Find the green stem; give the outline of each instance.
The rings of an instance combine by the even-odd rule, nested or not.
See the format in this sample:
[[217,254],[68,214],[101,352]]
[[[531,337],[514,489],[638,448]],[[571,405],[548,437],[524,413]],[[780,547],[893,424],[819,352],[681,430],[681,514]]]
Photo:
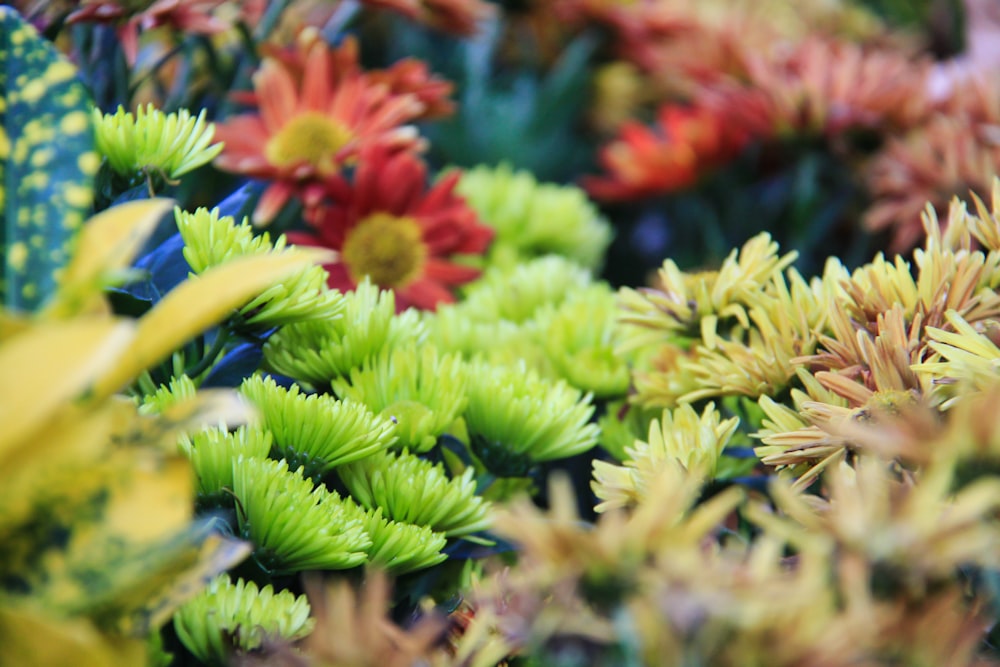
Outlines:
[[186,374],[191,378],[197,382],[200,377],[212,368],[219,359],[224,351],[226,346],[231,339],[231,332],[226,328],[222,328],[218,332],[209,351],[193,366],[186,369]]

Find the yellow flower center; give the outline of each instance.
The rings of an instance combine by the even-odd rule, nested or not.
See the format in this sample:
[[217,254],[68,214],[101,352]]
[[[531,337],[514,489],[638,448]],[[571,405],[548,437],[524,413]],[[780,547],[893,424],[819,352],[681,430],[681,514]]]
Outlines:
[[338,121],[318,112],[306,112],[294,118],[269,140],[265,149],[265,155],[271,164],[282,167],[305,163],[321,171],[331,172],[336,170],[335,156],[353,137],[351,130]]
[[413,218],[399,217],[384,213],[375,213],[361,220],[346,238],[341,253],[342,259],[352,279],[357,282],[367,275],[376,284],[384,288],[404,287],[421,273],[427,254],[426,248],[422,241],[421,228]]

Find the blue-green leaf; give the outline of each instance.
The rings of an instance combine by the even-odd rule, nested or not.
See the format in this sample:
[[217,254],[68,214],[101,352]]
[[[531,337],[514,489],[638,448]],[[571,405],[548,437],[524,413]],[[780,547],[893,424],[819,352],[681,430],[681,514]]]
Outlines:
[[4,268],[0,281],[5,307],[28,311],[35,310],[54,290],[59,269],[66,263],[72,238],[91,208],[93,197],[93,179],[100,162],[94,150],[94,138],[87,90],[76,78],[76,69],[10,7],[0,7],[0,218],[0,243]]

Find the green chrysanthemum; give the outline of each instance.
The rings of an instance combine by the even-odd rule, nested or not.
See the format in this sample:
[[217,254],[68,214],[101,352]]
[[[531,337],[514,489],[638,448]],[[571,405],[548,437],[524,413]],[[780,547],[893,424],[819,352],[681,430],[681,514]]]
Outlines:
[[233,462],[241,457],[247,458],[266,459],[272,447],[272,433],[259,426],[243,426],[234,431],[218,428],[208,429],[182,439],[180,445],[181,449],[192,463],[197,479],[197,505],[205,509],[234,507],[231,492],[233,485]]
[[204,109],[195,119],[186,108],[168,115],[150,105],[140,106],[135,115],[120,106],[115,114],[103,114],[96,108],[92,111],[96,133],[96,148],[107,160],[112,169],[125,178],[159,173],[170,179],[175,179],[209,162],[223,150],[223,143],[212,143],[214,125],[206,122]]
[[239,391],[258,408],[266,426],[274,437],[273,451],[275,456],[285,459],[292,470],[303,466],[306,477],[317,478],[337,466],[363,458],[391,446],[395,440],[395,426],[389,419],[373,414],[363,403],[337,400],[329,395],[303,395],[297,385],[287,389],[276,384],[273,379],[256,376],[244,380]]
[[[175,221],[185,244],[183,255],[194,273],[198,274],[238,257],[285,252],[286,238],[282,234],[272,243],[268,232],[256,236],[246,220],[239,224],[230,216],[220,216],[217,208],[210,210],[199,208],[192,214],[175,208]],[[261,328],[269,328],[304,321],[337,319],[345,309],[342,295],[326,287],[327,273],[320,265],[312,265],[307,269],[290,277],[266,290],[239,310],[245,324]]]
[[382,509],[386,517],[397,522],[426,526],[449,536],[465,535],[487,529],[491,523],[487,515],[489,504],[475,493],[474,470],[470,467],[459,477],[449,479],[441,464],[435,464],[405,452],[401,454],[382,453],[340,468],[336,471],[356,501],[369,510]]
[[661,475],[664,466],[681,465],[688,474],[704,479],[713,477],[722,452],[738,426],[740,420],[735,417],[723,421],[711,402],[700,417],[690,405],[685,404],[672,411],[664,409],[661,420],[652,422],[646,442],[639,440],[625,450],[627,459],[621,466],[602,461],[594,461],[594,481],[592,487],[595,493],[603,502],[595,508],[599,512],[618,507],[640,503],[649,495],[650,487]]
[[562,381],[554,381],[543,378],[522,363],[515,366],[497,367],[478,362],[469,371],[468,405],[465,418],[473,449],[493,472],[503,476],[519,476],[525,474],[533,463],[568,457],[586,451],[596,444],[599,430],[596,424],[589,423],[594,411],[590,394],[586,395]]
[[350,371],[376,356],[382,349],[411,341],[422,341],[426,336],[426,328],[415,311],[409,310],[400,315],[395,315],[395,302],[392,290],[381,291],[366,278],[353,291],[343,295],[344,308],[341,318],[296,323],[285,327],[270,337],[264,348],[265,361],[272,370],[324,389],[333,379],[349,375]]
[[545,254],[558,254],[573,260],[593,271],[599,270],[612,236],[611,227],[578,187],[538,183],[532,174],[526,171],[513,171],[509,165],[504,164],[495,168],[480,166],[463,173],[456,189],[478,213],[481,220],[496,229],[496,236],[490,250],[489,259],[491,264],[508,270],[523,261]]
[[181,607],[175,614],[173,621],[178,637],[187,649],[203,663],[214,665],[228,665],[234,653],[251,651],[261,647],[265,640],[293,641],[308,636],[316,622],[310,616],[311,609],[306,596],[296,596],[289,591],[275,592],[271,584],[260,588],[253,582],[232,581],[229,575],[222,575],[210,583],[208,587]]
[[393,521],[384,517],[381,507],[368,511],[348,500],[348,505],[354,508],[361,518],[372,541],[372,545],[368,551],[369,562],[391,574],[398,575],[433,566],[447,559],[447,555],[441,552],[447,542],[447,536],[426,526]]
[[628,388],[630,379],[627,364],[614,350],[617,312],[615,295],[606,284],[597,284],[576,293],[558,308],[545,308],[538,316],[538,335],[556,373],[573,386],[603,398],[624,395]]
[[573,292],[589,286],[592,281],[590,273],[583,267],[567,259],[553,255],[536,259],[519,265],[511,271],[490,270],[468,290],[463,308],[467,314],[475,320],[487,322],[501,320],[522,323],[532,318],[542,306],[560,304]]
[[466,380],[465,367],[459,355],[440,355],[434,347],[408,345],[384,352],[361,368],[352,370],[349,381],[342,379],[332,382],[332,389],[340,398],[360,402],[382,415],[395,421],[399,445],[421,453],[429,450],[462,412],[466,403],[465,392]]
[[372,543],[361,520],[345,506],[344,501],[335,493],[327,491],[323,485],[314,488],[312,482],[304,477],[301,470],[289,471],[287,462],[240,457],[233,464],[233,489],[237,502],[237,515],[241,536],[255,544],[254,557],[263,568],[276,572],[293,572],[309,569],[347,569],[364,563]]
[[194,398],[197,392],[197,388],[191,378],[186,375],[180,375],[171,379],[168,385],[162,385],[142,398],[139,410],[140,414],[159,414],[176,404],[180,402]]

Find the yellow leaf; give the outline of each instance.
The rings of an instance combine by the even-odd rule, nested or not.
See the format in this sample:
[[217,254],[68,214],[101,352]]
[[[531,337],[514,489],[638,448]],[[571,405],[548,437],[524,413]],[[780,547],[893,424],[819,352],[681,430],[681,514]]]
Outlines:
[[146,641],[117,637],[110,637],[101,633],[88,619],[63,619],[42,614],[36,610],[7,608],[0,607],[0,645],[5,665],[41,667],[140,667],[146,664]]
[[41,502],[49,504],[48,514],[55,512],[51,505],[57,497],[73,512],[85,511],[86,497],[97,493],[101,484],[105,483],[99,464],[105,460],[110,447],[113,426],[119,406],[108,404],[88,409],[74,407],[63,411],[60,415],[33,434],[28,446],[22,446],[13,450],[0,467],[0,486],[4,491],[0,498],[0,534],[19,524],[26,523]]
[[287,276],[326,259],[329,253],[303,250],[287,253],[241,257],[211,269],[199,276],[193,276],[168,293],[158,304],[140,319],[137,335],[120,356],[119,363],[100,379],[95,387],[95,397],[101,398],[119,390],[141,372],[160,362],[191,338],[224,319],[234,310]]
[[132,260],[161,219],[173,206],[173,200],[159,198],[130,202],[114,206],[92,217],[84,226],[77,239],[73,257],[64,272],[54,299],[42,314],[49,318],[61,318],[92,310],[95,303],[103,303],[102,277],[110,273],[124,269],[131,265]]
[[14,448],[49,421],[61,406],[83,394],[95,379],[107,373],[108,368],[116,368],[122,348],[127,349],[137,329],[129,322],[106,318],[86,318],[71,322],[39,323],[6,340],[0,348],[0,413],[0,468]]

